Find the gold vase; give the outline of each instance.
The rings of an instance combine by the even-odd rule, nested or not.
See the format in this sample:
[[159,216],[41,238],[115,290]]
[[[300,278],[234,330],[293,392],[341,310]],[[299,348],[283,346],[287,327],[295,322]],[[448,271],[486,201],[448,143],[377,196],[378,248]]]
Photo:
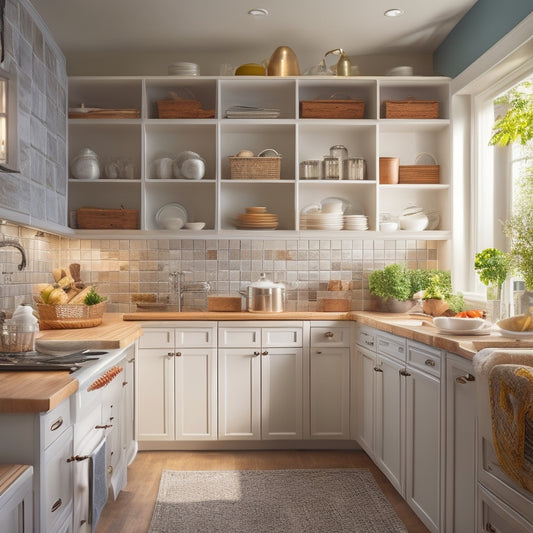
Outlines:
[[301,74],[299,64],[295,53],[289,46],[280,46],[275,50],[270,59],[268,64],[267,73],[268,76],[298,76]]

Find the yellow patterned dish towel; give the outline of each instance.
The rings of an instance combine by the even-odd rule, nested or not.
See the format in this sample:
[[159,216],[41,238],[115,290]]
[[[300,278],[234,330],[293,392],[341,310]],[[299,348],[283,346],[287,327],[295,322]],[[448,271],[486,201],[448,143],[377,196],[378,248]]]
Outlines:
[[533,492],[533,367],[523,365],[501,364],[493,367],[489,375],[489,381],[490,401],[494,447],[502,470],[513,480],[528,491]]

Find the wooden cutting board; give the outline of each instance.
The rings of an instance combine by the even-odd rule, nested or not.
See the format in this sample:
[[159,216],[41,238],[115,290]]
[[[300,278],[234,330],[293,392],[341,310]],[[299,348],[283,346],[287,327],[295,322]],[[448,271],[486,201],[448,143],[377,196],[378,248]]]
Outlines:
[[92,109],[88,111],[79,111],[81,112],[69,111],[68,115],[69,119],[135,119],[140,118],[140,111],[136,109]]

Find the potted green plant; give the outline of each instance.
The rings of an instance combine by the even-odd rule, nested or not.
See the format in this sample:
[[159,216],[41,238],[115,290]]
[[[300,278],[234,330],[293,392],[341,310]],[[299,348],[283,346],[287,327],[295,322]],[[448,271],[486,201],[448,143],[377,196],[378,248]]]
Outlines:
[[449,308],[448,298],[450,298],[452,294],[451,274],[450,271],[433,271],[429,279],[429,283],[422,294],[423,304],[423,311],[428,314],[434,316],[439,316],[446,312]]
[[411,278],[408,269],[403,265],[394,263],[386,266],[383,270],[376,270],[370,273],[369,278],[369,292],[374,296],[373,301],[373,310],[387,312],[406,312],[414,306],[416,302],[412,298],[413,294],[411,286]]
[[509,271],[509,255],[495,248],[488,248],[476,253],[474,260],[474,267],[479,276],[481,282],[487,286],[487,300],[501,300],[501,294],[502,286],[506,279]]

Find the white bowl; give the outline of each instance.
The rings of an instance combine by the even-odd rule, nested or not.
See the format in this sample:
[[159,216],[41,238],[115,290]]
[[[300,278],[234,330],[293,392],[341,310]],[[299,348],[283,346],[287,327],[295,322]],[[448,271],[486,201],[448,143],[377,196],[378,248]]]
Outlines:
[[164,218],[161,222],[165,229],[170,230],[178,230],[182,228],[183,226],[183,219],[178,217],[171,217],[167,218]]
[[473,330],[477,329],[482,328],[487,325],[487,321],[481,318],[471,318],[449,317],[436,317],[433,319],[433,323],[436,327],[447,330],[462,331]]
[[205,226],[205,222],[189,222],[185,224],[185,228],[187,229],[194,230],[202,230]]
[[399,226],[400,225],[396,222],[391,221],[387,222],[381,222],[380,225],[380,230],[383,232],[388,232],[397,231]]
[[184,178],[189,179],[198,180],[203,178],[205,174],[205,162],[201,159],[186,159],[181,165],[179,169],[180,173]]

